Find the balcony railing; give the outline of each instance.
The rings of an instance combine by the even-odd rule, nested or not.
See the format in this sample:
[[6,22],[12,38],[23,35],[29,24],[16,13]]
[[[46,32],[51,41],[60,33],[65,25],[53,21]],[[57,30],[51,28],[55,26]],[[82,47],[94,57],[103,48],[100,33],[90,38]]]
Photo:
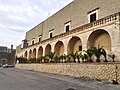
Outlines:
[[[46,42],[58,39],[69,35],[75,33],[85,30],[91,28],[105,24],[113,22],[118,20],[120,16],[120,12],[119,11],[118,13],[108,16],[98,20],[91,23],[86,24],[82,26],[76,28],[68,32],[63,33],[55,36],[51,38],[44,40],[35,44],[34,45],[37,45],[41,43],[42,44]],[[33,45],[29,45],[31,46],[25,47],[27,48],[33,46]]]

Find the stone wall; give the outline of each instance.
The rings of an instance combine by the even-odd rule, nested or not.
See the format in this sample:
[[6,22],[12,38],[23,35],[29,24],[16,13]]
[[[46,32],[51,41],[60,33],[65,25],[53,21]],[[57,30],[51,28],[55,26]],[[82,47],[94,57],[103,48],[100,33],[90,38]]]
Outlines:
[[115,80],[116,78],[116,64],[118,67],[118,80],[120,83],[120,64],[118,63],[114,64],[108,63],[110,64],[106,63],[108,64],[101,63],[101,64],[96,63],[88,64],[78,64],[72,63],[66,64],[68,63],[63,63],[61,64],[16,64],[16,68],[24,69],[28,70],[32,70],[36,71],[45,72],[57,74],[68,75],[76,77],[87,77],[99,79],[106,80]]

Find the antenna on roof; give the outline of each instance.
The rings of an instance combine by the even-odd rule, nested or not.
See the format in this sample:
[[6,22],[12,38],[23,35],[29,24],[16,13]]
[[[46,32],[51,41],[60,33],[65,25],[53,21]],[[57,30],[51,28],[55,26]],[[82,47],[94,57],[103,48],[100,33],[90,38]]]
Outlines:
[[50,11],[48,14],[49,18],[50,16]]

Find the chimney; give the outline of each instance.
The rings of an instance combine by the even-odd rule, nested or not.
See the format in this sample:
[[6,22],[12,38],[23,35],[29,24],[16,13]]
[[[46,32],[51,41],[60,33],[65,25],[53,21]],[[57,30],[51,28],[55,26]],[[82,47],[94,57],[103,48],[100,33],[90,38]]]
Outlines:
[[11,53],[13,50],[13,45],[11,45]]

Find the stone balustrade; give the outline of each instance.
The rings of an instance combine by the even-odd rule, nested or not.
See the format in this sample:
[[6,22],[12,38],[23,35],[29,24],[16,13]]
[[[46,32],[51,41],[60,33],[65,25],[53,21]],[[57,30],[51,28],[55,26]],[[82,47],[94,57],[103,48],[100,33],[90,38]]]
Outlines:
[[119,13],[114,14],[103,18],[98,20],[91,23],[86,24],[82,26],[76,28],[68,32],[67,32],[60,34],[48,39],[42,41],[34,44],[35,45],[31,45],[27,47],[21,49],[25,49],[33,46],[36,45],[42,44],[47,42],[50,41],[62,38],[72,34],[75,33],[88,29],[102,25],[114,22],[118,20],[119,20],[120,15],[120,11]]

